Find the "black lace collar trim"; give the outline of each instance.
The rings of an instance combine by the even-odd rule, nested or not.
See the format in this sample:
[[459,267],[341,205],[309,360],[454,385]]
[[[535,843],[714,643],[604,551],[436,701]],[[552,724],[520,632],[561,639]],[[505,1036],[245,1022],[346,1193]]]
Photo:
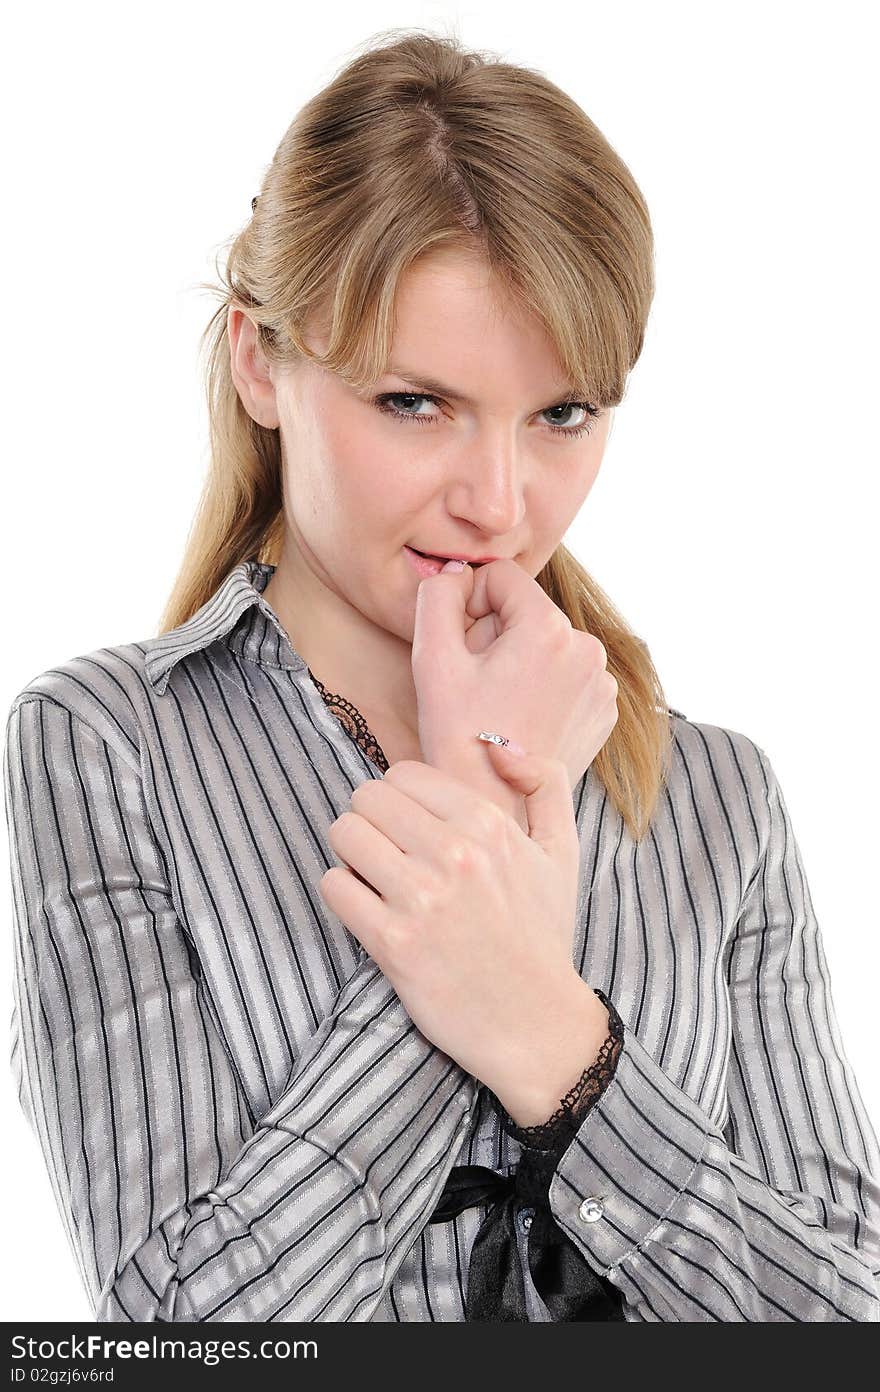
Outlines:
[[322,682],[308,669],[311,678],[329,709],[337,718],[350,736],[367,755],[384,773],[388,770],[389,764],[378,742],[361,714],[349,700],[340,694],[328,692]]

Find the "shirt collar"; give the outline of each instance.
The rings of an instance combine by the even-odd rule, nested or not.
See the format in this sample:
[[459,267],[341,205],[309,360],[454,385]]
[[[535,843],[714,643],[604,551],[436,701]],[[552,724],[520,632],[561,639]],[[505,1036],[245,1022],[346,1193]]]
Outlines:
[[205,604],[181,625],[144,643],[146,674],[158,694],[164,694],[175,663],[225,637],[229,646],[245,657],[262,664],[297,671],[306,669],[306,663],[293,648],[282,624],[262,594],[276,566],[251,558],[236,566]]

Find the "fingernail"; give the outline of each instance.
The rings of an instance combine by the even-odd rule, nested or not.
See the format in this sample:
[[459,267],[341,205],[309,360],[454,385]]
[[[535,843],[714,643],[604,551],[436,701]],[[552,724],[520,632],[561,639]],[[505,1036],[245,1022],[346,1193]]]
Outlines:
[[441,573],[450,572],[459,572],[463,570],[465,562],[456,560],[451,560],[446,562],[442,568]]

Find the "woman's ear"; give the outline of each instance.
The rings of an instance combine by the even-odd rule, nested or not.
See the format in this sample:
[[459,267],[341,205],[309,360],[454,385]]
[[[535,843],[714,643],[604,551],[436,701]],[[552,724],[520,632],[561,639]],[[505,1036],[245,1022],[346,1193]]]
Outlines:
[[234,384],[245,408],[257,423],[269,429],[276,428],[280,425],[275,385],[271,373],[271,365],[260,347],[256,323],[245,311],[230,304],[227,315],[227,334],[229,342],[231,372]]

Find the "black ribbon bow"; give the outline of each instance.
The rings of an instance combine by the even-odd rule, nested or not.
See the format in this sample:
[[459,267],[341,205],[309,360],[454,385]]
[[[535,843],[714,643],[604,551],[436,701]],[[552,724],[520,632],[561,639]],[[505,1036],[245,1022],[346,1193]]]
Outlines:
[[515,1231],[516,1211],[523,1203],[535,1209],[528,1235],[528,1263],[534,1285],[555,1321],[624,1321],[620,1291],[591,1268],[581,1253],[555,1222],[549,1204],[549,1185],[558,1160],[556,1153],[525,1149],[512,1173],[505,1177],[481,1165],[454,1166],[430,1222],[449,1221],[466,1208],[488,1202],[493,1205],[476,1235],[470,1258],[466,1304],[466,1320],[499,1322],[528,1321],[523,1275]]

